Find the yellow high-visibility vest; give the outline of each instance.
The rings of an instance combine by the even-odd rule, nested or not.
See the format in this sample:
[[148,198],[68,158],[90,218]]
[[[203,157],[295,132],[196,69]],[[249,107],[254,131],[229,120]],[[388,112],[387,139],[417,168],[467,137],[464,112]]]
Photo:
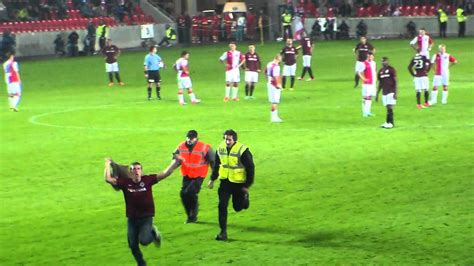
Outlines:
[[439,16],[439,20],[441,23],[449,21],[448,20],[448,16],[444,11],[443,9],[439,9],[438,12]]
[[99,25],[97,28],[96,33],[97,31],[96,35],[99,37],[109,38],[108,37],[108,30],[107,25],[103,24],[105,25]]
[[463,22],[467,20],[467,17],[463,15],[464,11],[461,7],[458,7],[456,11],[456,17],[458,22]]
[[283,24],[282,22],[283,26],[287,26],[291,24],[291,20],[292,18],[291,14],[287,13],[283,13],[282,16]]
[[246,146],[240,143],[236,142],[232,147],[229,153],[227,151],[226,143],[222,142],[218,148],[218,154],[220,161],[219,175],[219,179],[227,179],[233,183],[245,183],[246,179],[246,173],[245,168],[241,162],[241,155],[247,148]]
[[168,39],[172,40],[176,40],[176,34],[174,34],[174,31],[171,27],[166,30],[166,35]]

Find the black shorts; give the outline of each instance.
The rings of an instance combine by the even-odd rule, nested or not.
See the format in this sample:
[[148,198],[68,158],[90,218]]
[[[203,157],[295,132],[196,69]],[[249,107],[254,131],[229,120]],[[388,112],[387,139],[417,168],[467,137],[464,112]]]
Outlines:
[[159,70],[149,70],[147,76],[147,82],[150,83],[157,83],[161,81],[160,73]]

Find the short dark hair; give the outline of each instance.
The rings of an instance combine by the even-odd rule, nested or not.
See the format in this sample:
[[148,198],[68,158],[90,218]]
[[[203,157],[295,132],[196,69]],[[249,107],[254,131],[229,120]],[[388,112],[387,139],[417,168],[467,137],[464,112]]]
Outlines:
[[224,139],[226,135],[231,136],[233,137],[234,141],[237,141],[238,137],[237,132],[236,133],[233,129],[229,129],[225,131],[223,135],[224,135]]
[[138,167],[138,165],[142,167],[141,163],[137,161],[136,161],[130,164],[130,171],[132,171],[137,165]]
[[152,52],[154,48],[157,48],[155,47],[157,46],[153,45],[149,47],[149,52]]
[[189,54],[189,52],[185,50],[186,51],[182,51],[181,56],[181,57],[187,55],[185,54]]
[[190,139],[197,138],[198,136],[198,132],[195,130],[189,130],[187,133],[186,137]]
[[389,58],[387,57],[382,57],[382,62],[390,61],[389,60]]

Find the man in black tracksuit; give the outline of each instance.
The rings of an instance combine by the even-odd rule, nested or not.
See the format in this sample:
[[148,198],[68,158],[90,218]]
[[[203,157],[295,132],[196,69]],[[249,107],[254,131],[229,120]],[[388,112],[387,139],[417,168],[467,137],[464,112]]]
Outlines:
[[224,132],[224,140],[219,146],[216,153],[216,159],[208,186],[211,190],[214,186],[214,182],[218,177],[221,181],[218,192],[219,198],[219,203],[218,207],[219,213],[219,220],[220,232],[215,239],[221,241],[227,240],[227,208],[231,195],[234,210],[238,212],[249,207],[249,195],[248,190],[254,180],[254,176],[255,168],[252,155],[248,148],[237,141],[237,133],[231,129]]

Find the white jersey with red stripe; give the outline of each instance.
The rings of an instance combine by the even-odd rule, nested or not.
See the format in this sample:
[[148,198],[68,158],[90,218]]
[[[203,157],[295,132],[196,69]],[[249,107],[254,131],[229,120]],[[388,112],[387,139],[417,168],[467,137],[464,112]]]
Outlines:
[[12,60],[8,60],[3,64],[3,68],[5,73],[5,81],[7,85],[14,83],[20,83],[19,70],[18,64],[17,62]]
[[280,76],[280,68],[279,64],[275,64],[274,62],[271,62],[267,64],[266,70],[266,74],[268,78],[268,83],[276,87],[278,85],[277,83]]
[[243,61],[244,57],[244,55],[239,51],[233,51],[229,50],[229,51],[223,53],[223,54],[219,59],[222,61],[226,61],[226,70],[228,71],[233,69],[238,68],[239,64]]
[[365,74],[364,75],[364,79],[365,77],[364,84],[372,85],[375,85],[376,83],[376,65],[375,61],[371,61],[367,60],[360,64],[356,65],[357,69],[357,72]]
[[447,53],[438,53],[434,55],[433,56],[430,63],[435,64],[435,75],[449,75],[449,64],[455,62],[456,58]]
[[184,58],[180,58],[176,61],[175,66],[177,72],[178,70],[178,79],[180,78],[189,77],[189,72],[185,72],[184,70],[188,70],[188,60]]
[[417,47],[419,50],[419,54],[423,55],[429,58],[429,48],[433,43],[432,38],[428,35],[418,35],[409,43],[412,45],[417,45]]

